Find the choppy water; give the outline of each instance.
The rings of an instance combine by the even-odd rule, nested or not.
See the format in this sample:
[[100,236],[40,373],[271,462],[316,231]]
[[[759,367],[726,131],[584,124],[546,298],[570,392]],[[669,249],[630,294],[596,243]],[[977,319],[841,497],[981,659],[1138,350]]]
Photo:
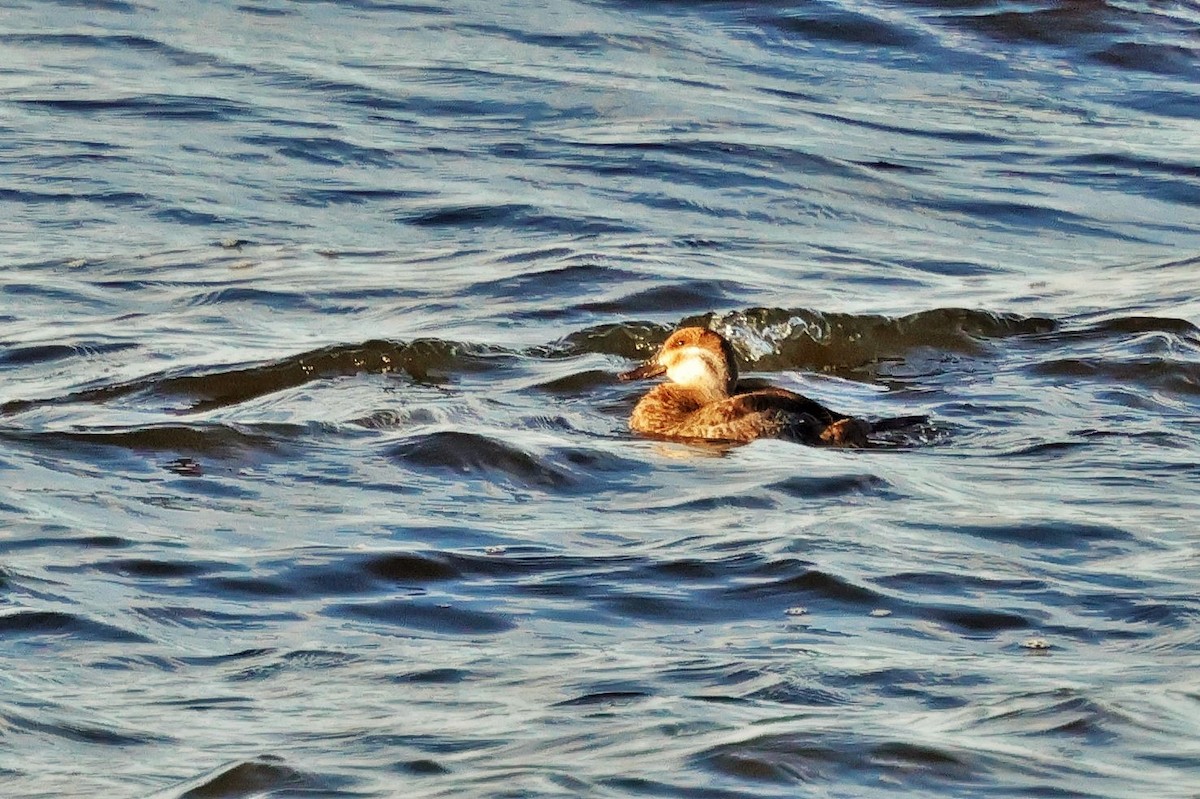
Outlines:
[[[76,2],[0,2],[0,793],[6,797],[921,796],[1196,797],[1200,781],[1200,38],[1196,7],[1159,1],[707,3]],[[936,425],[918,445],[883,451],[827,451],[768,441],[725,451],[636,440],[624,427],[640,387],[613,379],[683,321],[707,323],[732,336],[748,371],[863,416],[928,413]]]

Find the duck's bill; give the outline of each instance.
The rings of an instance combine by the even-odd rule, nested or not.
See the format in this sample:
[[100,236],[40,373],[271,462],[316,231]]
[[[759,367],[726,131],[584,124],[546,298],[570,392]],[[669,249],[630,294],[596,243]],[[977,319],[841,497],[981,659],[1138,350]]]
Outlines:
[[630,371],[619,374],[618,379],[622,381],[628,381],[644,379],[655,377],[665,373],[665,367],[653,362],[648,362]]

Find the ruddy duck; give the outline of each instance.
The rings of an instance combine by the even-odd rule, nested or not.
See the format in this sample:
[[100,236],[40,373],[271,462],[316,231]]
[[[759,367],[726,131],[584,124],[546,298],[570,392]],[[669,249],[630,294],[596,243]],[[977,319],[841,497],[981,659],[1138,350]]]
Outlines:
[[640,434],[669,439],[699,439],[745,442],[761,438],[779,438],[812,445],[864,446],[874,426],[867,421],[832,411],[815,401],[782,388],[770,387],[747,390],[738,386],[738,374],[733,348],[725,338],[713,331],[692,326],[674,331],[651,361],[618,376],[625,381],[654,377],[665,373],[670,381],[652,388],[637,404],[630,419],[630,428]]

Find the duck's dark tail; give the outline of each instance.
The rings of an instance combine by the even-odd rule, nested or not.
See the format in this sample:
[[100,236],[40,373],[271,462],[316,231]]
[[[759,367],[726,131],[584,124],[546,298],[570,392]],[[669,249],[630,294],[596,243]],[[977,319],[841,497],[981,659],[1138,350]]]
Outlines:
[[902,431],[930,424],[930,417],[923,415],[912,415],[875,420],[870,422],[870,433]]

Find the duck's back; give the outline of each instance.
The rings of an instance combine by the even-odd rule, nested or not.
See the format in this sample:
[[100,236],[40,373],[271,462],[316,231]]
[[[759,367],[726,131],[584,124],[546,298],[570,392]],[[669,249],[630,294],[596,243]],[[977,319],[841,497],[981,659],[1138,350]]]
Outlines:
[[779,438],[810,444],[822,443],[856,445],[865,442],[865,426],[860,432],[858,421],[833,412],[812,400],[784,389],[772,388],[750,391],[711,401],[694,390],[674,384],[664,384],[654,388],[636,405],[629,424],[635,432],[670,438],[706,439],[745,442],[761,438]]

